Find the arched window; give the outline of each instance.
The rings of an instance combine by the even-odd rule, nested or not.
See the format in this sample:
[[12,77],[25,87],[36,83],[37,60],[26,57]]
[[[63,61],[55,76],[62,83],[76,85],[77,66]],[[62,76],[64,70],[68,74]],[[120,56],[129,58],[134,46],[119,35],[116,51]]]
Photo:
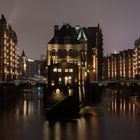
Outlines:
[[50,53],[51,56],[55,56],[56,54],[56,53],[55,49],[52,49]]
[[72,50],[71,48],[69,51],[69,56],[73,57],[74,58],[78,57],[79,53],[78,50],[74,49]]
[[76,49],[73,49],[72,52],[72,57],[74,58],[78,57],[79,53]]
[[65,49],[61,50],[63,49],[59,49],[58,52],[58,57],[63,58],[67,56],[67,50]]
[[70,57],[71,55],[72,57],[72,49],[69,49],[68,53]]

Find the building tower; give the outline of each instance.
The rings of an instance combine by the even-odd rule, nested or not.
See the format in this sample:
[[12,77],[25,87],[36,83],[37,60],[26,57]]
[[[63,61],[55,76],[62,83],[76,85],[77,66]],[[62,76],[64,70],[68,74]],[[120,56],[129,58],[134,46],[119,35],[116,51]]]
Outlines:
[[24,50],[22,51],[21,60],[21,75],[22,79],[24,77],[26,77],[27,71],[27,58],[25,54]]
[[84,28],[85,33],[87,38],[87,59],[89,74],[89,80],[92,81],[97,81],[95,80],[99,81],[102,80],[102,72],[103,56],[103,36],[101,28],[99,24],[98,25],[97,27],[92,27]]

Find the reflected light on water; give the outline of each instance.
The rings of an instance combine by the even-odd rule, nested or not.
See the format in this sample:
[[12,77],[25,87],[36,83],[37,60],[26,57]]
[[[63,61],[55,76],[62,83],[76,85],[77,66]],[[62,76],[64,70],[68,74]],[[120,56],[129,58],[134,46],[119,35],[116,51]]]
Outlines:
[[27,102],[28,101],[24,100],[23,107],[23,115],[26,116],[27,116]]
[[82,117],[82,118],[74,120],[69,121],[65,121],[51,122],[46,121],[44,127],[44,140],[60,140],[64,139],[69,140],[85,140],[98,139],[99,137],[99,131],[97,119],[96,117],[86,119]]
[[82,117],[79,121],[78,119],[78,125],[77,123],[78,131],[78,139],[80,140],[84,139],[85,135],[85,130],[84,132],[85,126],[85,121]]
[[58,121],[55,125],[55,131],[56,139],[58,140],[62,140],[60,138],[61,132],[60,123]]
[[[30,101],[26,101],[28,100],[24,99],[23,106],[23,114],[25,117],[30,116],[32,116],[34,113],[34,107],[32,102]],[[37,109],[37,108],[36,107],[36,109]]]
[[112,99],[110,107],[109,106],[108,111],[110,111],[112,113],[120,114],[121,116],[121,114],[125,116],[129,115],[128,114],[133,116],[136,112],[136,106],[134,102],[131,102],[135,100],[132,98],[136,98],[134,97],[129,97],[125,95],[120,93],[116,94],[116,92],[112,92]]
[[123,108],[125,112],[126,108],[126,101],[124,101],[124,108]]
[[23,99],[20,99],[17,103],[15,110],[16,114],[16,115],[20,116],[18,115],[23,115],[24,117],[28,117],[37,115],[41,114],[41,112],[43,108],[42,109],[43,105],[42,107],[43,104],[41,100],[42,100],[40,97],[40,92],[39,94],[35,93],[31,94],[30,93],[26,93],[26,95],[25,93]]
[[[11,109],[1,112],[0,117],[0,129],[2,133],[3,137],[0,137],[3,140],[10,140],[8,139],[17,140],[32,140],[30,139],[37,140],[125,140],[123,139],[132,140],[139,140],[140,136],[139,130],[140,126],[140,97],[130,96],[126,95],[119,91],[109,90],[112,92],[107,92],[102,94],[102,100],[99,102],[90,106],[86,107],[86,111],[90,112],[90,115],[82,115],[77,119],[66,120],[58,121],[50,121],[46,120],[45,115],[41,113],[41,109],[44,109],[42,105],[43,100],[39,96],[39,98],[36,97],[37,93],[31,94],[33,95],[27,93],[26,96],[18,101],[16,106]],[[82,94],[81,99],[84,97]]]

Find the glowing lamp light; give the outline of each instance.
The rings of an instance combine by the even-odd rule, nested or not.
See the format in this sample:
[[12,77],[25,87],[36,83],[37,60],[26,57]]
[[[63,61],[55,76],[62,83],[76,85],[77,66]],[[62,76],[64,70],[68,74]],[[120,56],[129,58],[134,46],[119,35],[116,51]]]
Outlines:
[[53,86],[56,84],[53,82],[50,84]]
[[57,68],[55,68],[54,67],[53,72],[57,72]]

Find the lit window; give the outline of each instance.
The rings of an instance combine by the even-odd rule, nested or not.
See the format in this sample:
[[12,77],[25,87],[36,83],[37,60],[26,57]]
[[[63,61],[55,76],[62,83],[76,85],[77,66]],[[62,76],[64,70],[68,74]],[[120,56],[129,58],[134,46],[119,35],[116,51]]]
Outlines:
[[58,72],[62,72],[62,69],[58,69]]
[[54,81],[52,81],[51,84],[53,87],[55,85]]
[[68,79],[72,79],[71,75],[70,77],[69,75]]
[[73,72],[73,69],[69,69],[69,72]]
[[68,72],[68,69],[65,69],[65,72]]
[[4,39],[4,45],[6,45],[7,41],[8,40]]
[[55,68],[54,67],[53,72],[57,72],[57,68]]
[[59,80],[61,83],[62,80],[59,76]]

